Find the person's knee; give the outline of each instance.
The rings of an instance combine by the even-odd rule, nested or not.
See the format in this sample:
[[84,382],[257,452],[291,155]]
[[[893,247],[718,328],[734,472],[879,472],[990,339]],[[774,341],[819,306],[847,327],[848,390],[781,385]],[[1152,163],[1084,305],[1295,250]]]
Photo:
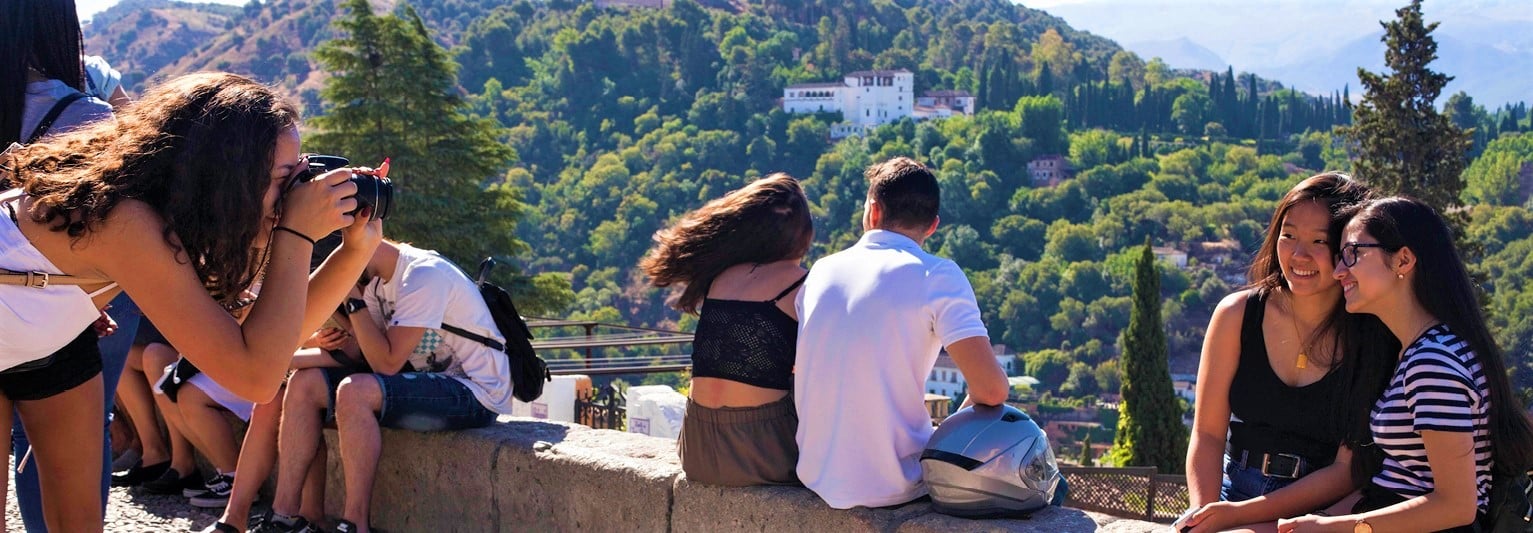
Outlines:
[[173,363],[179,358],[179,354],[168,345],[155,343],[147,346],[143,349],[141,359],[143,371],[146,376],[151,382],[156,381],[165,371],[165,367]]
[[371,416],[381,409],[382,401],[382,390],[377,380],[371,376],[358,375],[349,377],[342,381],[337,391],[336,398],[336,407],[337,417],[364,416]]
[[326,377],[322,370],[310,368],[297,371],[289,380],[286,392],[282,395],[284,404],[288,407],[293,407],[299,405],[324,407],[327,402],[327,391],[328,385]]

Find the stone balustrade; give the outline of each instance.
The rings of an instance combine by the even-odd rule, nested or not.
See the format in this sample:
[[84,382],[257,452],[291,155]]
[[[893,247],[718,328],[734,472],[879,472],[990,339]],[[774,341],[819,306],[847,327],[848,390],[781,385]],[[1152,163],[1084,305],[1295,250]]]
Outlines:
[[[934,513],[929,503],[919,502],[896,508],[833,510],[807,489],[799,487],[728,488],[690,483],[681,472],[673,440],[524,418],[504,417],[488,428],[456,432],[418,433],[385,429],[383,450],[372,499],[372,525],[394,533],[418,531],[635,531],[647,532],[740,531],[899,531],[904,532],[999,531],[1081,532],[1086,531],[1148,531],[1165,526],[1066,508],[1049,508],[1023,520],[967,520]],[[328,514],[340,517],[345,496],[335,430],[325,430],[330,459],[326,506]]]

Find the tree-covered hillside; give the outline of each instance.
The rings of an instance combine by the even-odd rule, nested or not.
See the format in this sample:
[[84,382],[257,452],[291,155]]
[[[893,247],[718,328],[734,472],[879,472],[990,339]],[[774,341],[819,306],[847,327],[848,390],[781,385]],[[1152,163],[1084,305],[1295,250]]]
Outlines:
[[[520,258],[530,272],[567,272],[577,295],[566,315],[609,322],[688,327],[691,321],[664,306],[666,295],[647,286],[634,267],[655,231],[680,214],[768,172],[785,171],[802,180],[813,204],[817,234],[810,260],[845,247],[858,238],[866,165],[896,155],[914,156],[936,170],[943,187],[942,227],[927,246],[967,268],[994,339],[1021,353],[1025,369],[1055,396],[1087,396],[1117,390],[1119,334],[1128,325],[1136,246],[1148,240],[1162,251],[1160,291],[1173,372],[1192,372],[1212,306],[1243,282],[1243,268],[1263,234],[1276,199],[1301,178],[1323,169],[1350,169],[1346,144],[1330,132],[1351,119],[1346,93],[1312,96],[1235,71],[1188,71],[1135,55],[1049,15],[1002,0],[774,0],[701,3],[677,0],[666,9],[600,8],[586,1],[420,0],[410,3],[438,42],[453,48],[462,93],[477,116],[499,122],[516,161],[484,183],[517,190],[526,206],[516,235],[530,247]],[[1514,106],[1491,114],[1462,100],[1448,115],[1475,125],[1478,158],[1465,173],[1472,235],[1483,236],[1486,256],[1478,265],[1501,343],[1524,369],[1533,343],[1533,305],[1529,194],[1533,189],[1527,108]],[[244,8],[228,30],[162,70],[161,75],[215,67],[247,73],[289,89],[313,115],[338,105],[320,97],[324,77],[306,51],[335,35],[329,20],[340,15],[332,0],[270,0]],[[944,89],[966,90],[979,98],[976,115],[919,123],[906,120],[840,142],[828,139],[836,115],[789,115],[777,103],[789,83],[839,81],[845,73],[866,69],[905,69],[914,73],[916,93]],[[1056,186],[1034,186],[1026,164],[1049,154],[1066,157],[1074,175]],[[475,239],[474,235],[440,235],[441,239]],[[1186,253],[1185,268],[1171,263]]]

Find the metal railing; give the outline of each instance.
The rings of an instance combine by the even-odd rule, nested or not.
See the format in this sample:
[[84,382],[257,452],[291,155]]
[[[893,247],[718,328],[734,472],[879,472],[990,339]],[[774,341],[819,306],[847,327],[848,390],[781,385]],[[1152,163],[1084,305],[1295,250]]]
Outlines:
[[597,390],[585,390],[575,401],[576,418],[578,423],[596,429],[611,429],[621,431],[626,431],[625,422],[626,399],[623,393],[616,385],[612,384]]
[[1122,517],[1162,523],[1170,523],[1190,505],[1185,475],[1159,474],[1155,467],[1121,467],[1117,468],[1061,467],[1061,473],[1069,482],[1068,506]]

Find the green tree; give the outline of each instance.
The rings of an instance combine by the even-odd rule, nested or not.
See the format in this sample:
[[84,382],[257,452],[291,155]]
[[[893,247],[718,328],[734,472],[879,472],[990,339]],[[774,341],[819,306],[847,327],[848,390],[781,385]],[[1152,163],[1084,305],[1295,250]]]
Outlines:
[[1387,73],[1377,74],[1360,68],[1357,72],[1366,92],[1362,101],[1354,110],[1353,125],[1343,129],[1356,146],[1354,171],[1387,193],[1410,195],[1426,202],[1441,212],[1457,204],[1464,186],[1461,176],[1472,138],[1435,109],[1434,103],[1452,77],[1429,69],[1429,64],[1437,58],[1437,44],[1431,34],[1439,23],[1424,24],[1420,0],[1412,0],[1409,5],[1396,11],[1397,19],[1384,23]]
[[[324,71],[331,73],[321,93],[328,105],[327,113],[311,120],[316,130],[309,140],[313,150],[344,155],[359,164],[375,164],[390,157],[396,200],[385,230],[391,238],[415,242],[438,251],[462,265],[471,266],[484,256],[510,257],[525,251],[527,246],[515,237],[514,229],[523,207],[517,190],[503,183],[484,186],[515,158],[515,152],[497,139],[503,132],[490,120],[470,117],[456,80],[457,66],[433,39],[412,7],[402,4],[399,15],[376,16],[366,0],[348,0],[341,6],[348,11],[333,22],[341,36],[318,46],[313,53]],[[567,281],[562,287],[551,278],[536,280],[497,275],[526,297],[528,308],[548,311],[545,302],[570,300]]]
[[1133,287],[1133,306],[1128,329],[1124,331],[1122,342],[1122,371],[1120,417],[1113,448],[1109,453],[1112,463],[1121,466],[1154,466],[1164,473],[1183,473],[1187,438],[1187,432],[1182,422],[1181,405],[1174,393],[1170,379],[1167,341],[1161,314],[1160,278],[1148,238],[1136,266]]
[[1091,434],[1088,430],[1081,444],[1081,452],[1076,461],[1082,466],[1087,467],[1095,466],[1092,453],[1092,439]]

